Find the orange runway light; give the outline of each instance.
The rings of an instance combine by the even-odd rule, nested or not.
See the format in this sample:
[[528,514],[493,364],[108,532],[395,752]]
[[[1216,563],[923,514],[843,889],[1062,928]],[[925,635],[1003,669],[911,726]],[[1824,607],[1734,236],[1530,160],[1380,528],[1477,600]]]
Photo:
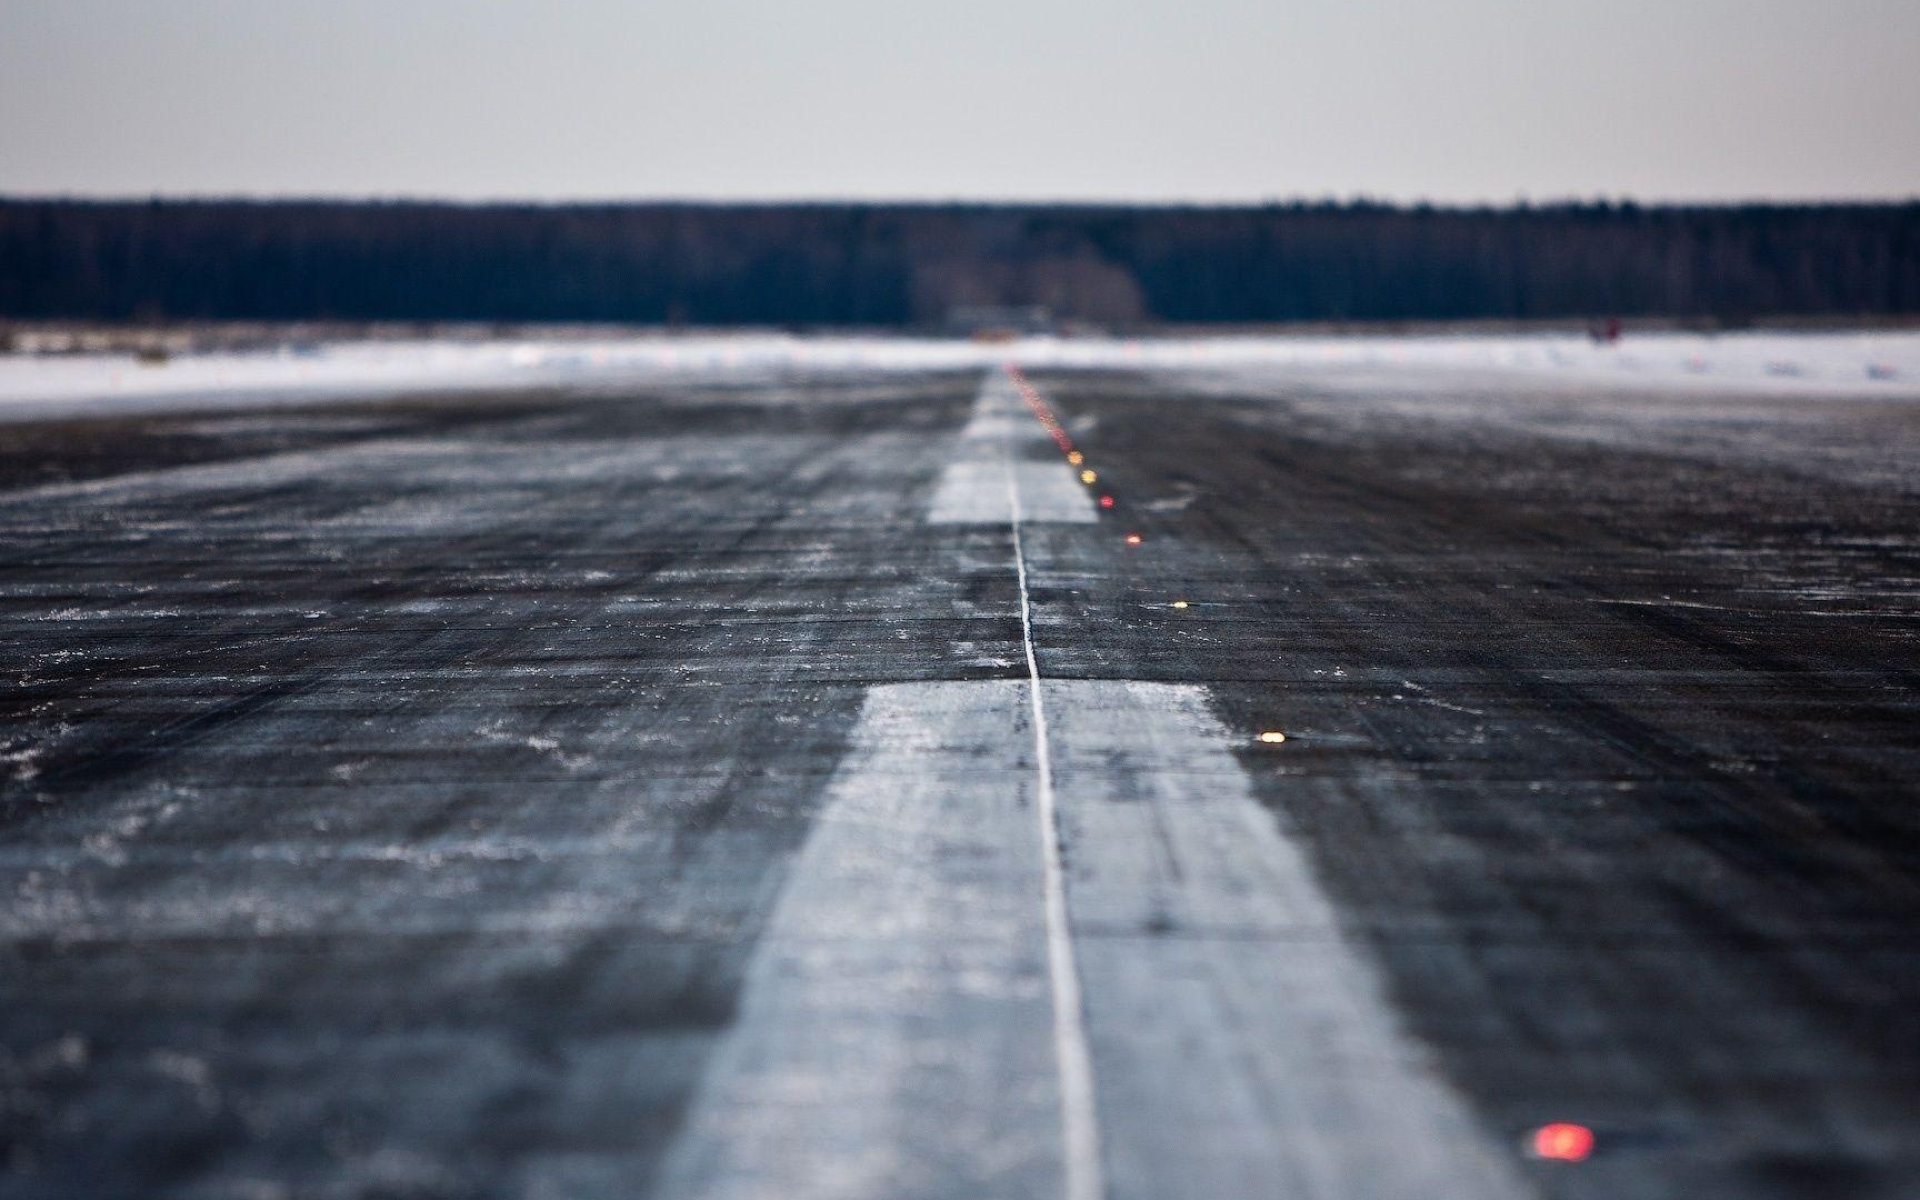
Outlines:
[[1128,533],[1125,538],[1126,545],[1137,546],[1143,543],[1143,536],[1137,533]]
[[1093,471],[1089,469],[1080,472],[1080,479],[1085,484],[1091,485],[1097,481],[1097,474]]
[[1592,1130],[1582,1125],[1569,1123],[1550,1123],[1534,1131],[1531,1140],[1532,1153],[1538,1158],[1571,1162],[1583,1161],[1589,1157],[1594,1149],[1595,1138]]
[[1067,455],[1068,461],[1071,465],[1078,466],[1082,464],[1084,460],[1083,453],[1074,450]]

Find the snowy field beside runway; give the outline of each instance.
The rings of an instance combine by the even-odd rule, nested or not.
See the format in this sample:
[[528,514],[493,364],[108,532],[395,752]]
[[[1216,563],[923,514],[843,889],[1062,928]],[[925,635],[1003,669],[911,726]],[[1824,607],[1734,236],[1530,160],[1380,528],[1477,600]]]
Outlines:
[[510,387],[593,386],[710,375],[744,377],[794,371],[982,369],[1011,359],[1033,368],[1183,369],[1392,368],[1496,378],[1518,384],[1554,379],[1584,387],[1613,386],[1814,395],[1920,394],[1920,331],[1800,333],[1634,334],[1611,346],[1574,334],[1294,337],[1028,338],[992,345],[936,339],[819,337],[747,334],[560,341],[516,340],[490,342],[382,341],[322,343],[282,352],[187,354],[154,365],[113,354],[0,356],[0,420],[34,419],[64,413],[151,411],[180,406],[222,406]]

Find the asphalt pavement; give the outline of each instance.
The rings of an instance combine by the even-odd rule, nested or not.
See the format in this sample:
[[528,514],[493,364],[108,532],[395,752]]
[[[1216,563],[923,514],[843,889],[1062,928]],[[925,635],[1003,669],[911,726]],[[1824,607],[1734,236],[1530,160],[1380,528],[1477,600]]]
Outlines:
[[1289,365],[1251,370],[768,370],[624,384],[69,417],[9,425],[0,447],[0,1197],[567,1197],[1110,1200],[1909,1197],[1920,1183],[1920,401],[1618,387],[1404,368]]

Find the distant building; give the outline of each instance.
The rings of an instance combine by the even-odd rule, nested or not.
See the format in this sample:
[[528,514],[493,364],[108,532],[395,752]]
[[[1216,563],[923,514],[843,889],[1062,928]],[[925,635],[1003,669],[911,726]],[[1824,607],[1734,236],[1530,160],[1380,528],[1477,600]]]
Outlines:
[[1057,326],[1050,308],[1043,305],[1009,306],[981,305],[962,305],[949,308],[944,330],[950,336],[980,339],[1050,334],[1056,332]]

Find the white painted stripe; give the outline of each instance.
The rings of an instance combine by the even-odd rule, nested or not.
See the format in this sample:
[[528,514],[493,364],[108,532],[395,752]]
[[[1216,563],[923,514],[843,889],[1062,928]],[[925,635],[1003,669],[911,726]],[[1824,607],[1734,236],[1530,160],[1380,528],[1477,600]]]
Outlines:
[[1257,800],[1201,687],[1138,682],[1049,680],[1045,684],[1061,824],[1072,852],[1067,891],[1082,971],[1112,1200],[1209,1200],[1216,1197],[1309,1197],[1327,1200],[1427,1200],[1437,1197],[1507,1200],[1527,1194],[1507,1154],[1492,1144],[1398,1022],[1371,958],[1348,942],[1307,858]]
[[1094,523],[1098,518],[1092,496],[1023,403],[1009,378],[996,369],[982,385],[971,417],[938,481],[928,512],[928,523],[1005,525],[1012,521],[1005,479],[1010,453],[1027,522]]
[[1042,893],[1041,865],[1033,851],[1033,772],[1019,735],[1031,696],[1019,680],[886,684],[870,689],[850,747],[753,955],[735,1022],[711,1061],[654,1194],[676,1200],[892,1200],[904,1197],[1060,1200],[1062,1177],[1046,930],[1034,897]]
[[1103,1200],[1105,1194],[1091,1055],[1085,1028],[1080,974],[1074,950],[1064,884],[1063,854],[1056,806],[1049,734],[1032,628],[1031,605],[1022,531],[1023,505],[1010,445],[1006,474],[1024,651],[1028,674],[1037,775],[1037,810],[1043,862],[1043,901],[1053,1013],[1055,1059],[1059,1075],[1065,1200]]
[[1026,460],[1009,465],[994,459],[976,460],[959,459],[943,468],[929,510],[928,522],[935,524],[1007,525],[1011,518],[1004,481],[1010,468],[1018,478],[1021,493],[1027,498],[1031,520],[1083,524],[1097,520],[1089,492],[1063,463]]
[[[1509,1155],[1492,1145],[1397,1020],[1371,958],[1347,941],[1306,857],[1257,800],[1199,686],[1042,678],[1036,645],[1024,527],[1029,518],[1011,427],[983,408],[971,430],[1002,435],[1001,492],[1012,539],[1027,680],[877,686],[750,965],[737,1020],[712,1062],[657,1190],[671,1200],[877,1200],[908,1196],[1083,1200],[1220,1200],[1227,1197],[1511,1200],[1525,1194]],[[1030,723],[1032,761],[1026,761],[1021,722]]]

